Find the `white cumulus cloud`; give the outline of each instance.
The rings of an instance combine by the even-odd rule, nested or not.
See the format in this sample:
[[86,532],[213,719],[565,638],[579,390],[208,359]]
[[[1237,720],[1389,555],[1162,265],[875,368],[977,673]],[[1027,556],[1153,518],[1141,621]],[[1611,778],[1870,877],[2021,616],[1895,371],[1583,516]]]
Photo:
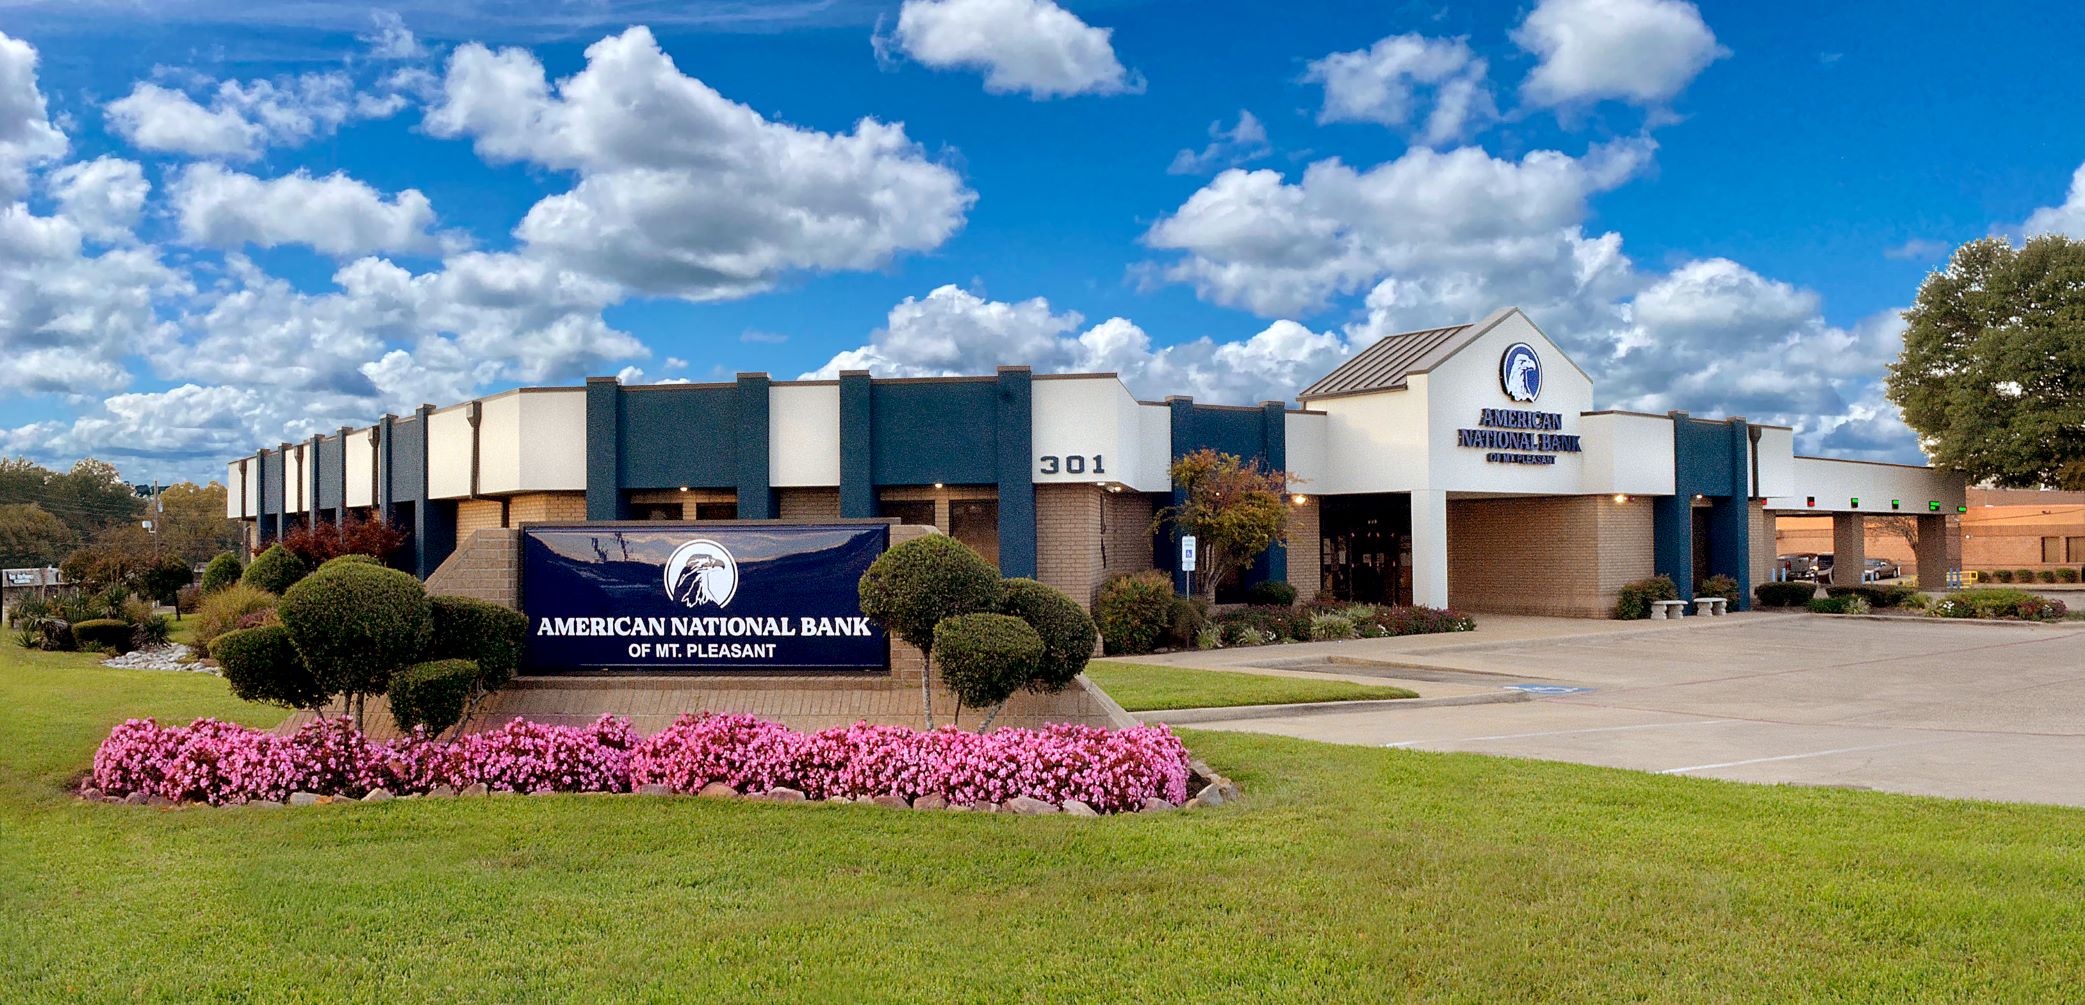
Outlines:
[[[1414,126],[1414,133],[1428,146],[1452,143],[1498,114],[1486,81],[1487,61],[1475,55],[1465,39],[1432,38],[1412,33],[1383,38],[1367,49],[1331,54],[1311,63],[1305,78],[1324,87],[1324,102],[1317,118],[1321,122],[1370,122],[1395,127]],[[1432,107],[1415,123],[1428,100]]]
[[329,71],[282,78],[219,82],[202,101],[181,90],[145,81],[137,82],[128,94],[107,104],[104,110],[111,128],[139,150],[234,160],[253,160],[270,146],[293,146],[334,133],[347,120],[388,116],[403,107],[404,101],[384,95],[359,94],[345,72]]
[[1227,128],[1220,120],[1208,125],[1210,142],[1199,151],[1190,148],[1180,149],[1167,169],[1170,174],[1196,174],[1232,167],[1265,157],[1271,152],[1265,127],[1250,111],[1241,109],[1235,124]]
[[1111,94],[1141,91],[1144,83],[1119,62],[1110,41],[1111,30],[1091,26],[1050,0],[907,0],[901,7],[893,39],[878,39],[879,52],[892,43],[914,61],[934,69],[983,70],[986,90],[995,93],[1023,92],[1037,99],[1083,94]]
[[51,172],[48,181],[52,195],[58,202],[62,215],[77,225],[88,236],[105,241],[121,240],[128,237],[137,224],[151,187],[137,162],[103,155],[95,160],[68,164]]
[[300,244],[339,258],[379,252],[433,251],[436,243],[428,231],[436,219],[426,196],[410,188],[388,198],[365,183],[338,172],[318,178],[302,170],[277,178],[263,179],[206,162],[185,167],[171,185],[171,196],[182,239],[188,243],[223,248]]
[[0,32],[0,202],[21,198],[27,189],[28,168],[62,156],[69,146],[66,136],[49,121],[46,101],[38,85],[36,69],[40,57],[33,46]]
[[1670,101],[1709,64],[1729,54],[1702,19],[1697,6],[1686,0],[1541,0],[1511,35],[1516,43],[1539,59],[1521,86],[1524,99],[1539,106],[1560,106],[1614,99],[1648,107]]

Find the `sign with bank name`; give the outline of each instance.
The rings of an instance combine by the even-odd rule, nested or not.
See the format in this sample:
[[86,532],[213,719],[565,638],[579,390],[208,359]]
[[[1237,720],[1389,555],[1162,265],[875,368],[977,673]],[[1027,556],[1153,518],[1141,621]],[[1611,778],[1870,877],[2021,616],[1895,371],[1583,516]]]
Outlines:
[[1514,409],[1484,408],[1480,412],[1476,428],[1457,429],[1457,446],[1487,450],[1485,460],[1496,463],[1554,465],[1560,453],[1582,453],[1580,435],[1561,433],[1563,417],[1560,413]]
[[857,581],[888,545],[886,525],[740,525],[651,523],[530,526],[523,531],[522,608],[529,627],[524,658],[526,672],[643,671],[694,673],[808,670],[887,670],[888,650],[883,630],[860,612]]

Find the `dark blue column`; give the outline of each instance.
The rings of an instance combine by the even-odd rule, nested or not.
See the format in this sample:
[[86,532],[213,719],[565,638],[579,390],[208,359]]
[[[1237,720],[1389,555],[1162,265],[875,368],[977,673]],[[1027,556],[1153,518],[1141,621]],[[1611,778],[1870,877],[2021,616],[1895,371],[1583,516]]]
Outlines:
[[1710,516],[1711,572],[1729,575],[1737,581],[1739,596],[1734,606],[1739,610],[1750,610],[1752,600],[1751,561],[1751,440],[1748,422],[1739,416],[1726,421],[1730,477],[1729,494],[1718,499]]
[[335,524],[346,524],[348,508],[346,500],[348,492],[347,471],[347,458],[349,438],[352,432],[350,427],[342,426],[338,432],[338,447],[335,472],[337,479],[338,492],[334,512]]
[[[1269,471],[1278,473],[1286,470],[1285,420],[1286,410],[1281,401],[1261,402],[1262,427],[1261,460]],[[1245,585],[1271,580],[1287,581],[1286,547],[1277,541],[1258,558],[1244,579]]]
[[586,383],[586,426],[587,448],[586,508],[588,521],[619,520],[628,517],[621,485],[621,385],[615,377],[591,377]]
[[[279,539],[283,531],[282,507],[279,502],[281,491],[281,466],[277,466],[271,475],[267,449],[257,451],[255,477],[259,484],[257,491],[257,523],[260,528],[260,539],[263,545]],[[271,482],[275,486],[278,502],[271,511],[269,502],[269,489]]]
[[432,500],[429,490],[431,475],[429,466],[432,434],[430,426],[434,406],[425,403],[416,410],[420,436],[419,476],[412,488],[416,524],[413,540],[415,574],[423,580],[430,576],[453,551],[455,546],[456,518],[454,501]]
[[[1196,443],[1194,402],[1192,396],[1168,396],[1165,400],[1170,416],[1170,435],[1168,465],[1194,449]],[[1155,548],[1162,561],[1160,567],[1171,572],[1176,592],[1186,595],[1188,588],[1188,574],[1180,570],[1178,536],[1169,524],[1157,531]],[[1178,507],[1187,500],[1183,487],[1172,485],[1170,505]]]
[[996,416],[996,457],[995,470],[998,492],[999,566],[1006,577],[1034,578],[1036,571],[1036,523],[1032,441],[1032,375],[1028,367],[999,367],[997,373]]
[[313,435],[306,446],[304,477],[306,485],[305,506],[307,526],[315,526],[321,519],[321,451],[322,436]]
[[1680,598],[1690,598],[1693,594],[1693,514],[1691,493],[1681,491],[1669,496],[1654,497],[1651,502],[1654,522],[1654,573],[1669,577],[1677,587]]
[[767,373],[738,373],[737,379],[736,424],[736,484],[737,518],[742,519],[772,519],[779,516],[778,499],[771,486],[770,471],[770,379]]
[[873,463],[872,382],[868,371],[843,371],[839,377],[840,421],[839,436],[841,465],[840,476],[840,513],[843,518],[867,518],[876,516],[876,500]]
[[374,463],[377,474],[375,503],[381,519],[388,524],[395,521],[393,482],[393,437],[396,415],[386,413],[377,425]]

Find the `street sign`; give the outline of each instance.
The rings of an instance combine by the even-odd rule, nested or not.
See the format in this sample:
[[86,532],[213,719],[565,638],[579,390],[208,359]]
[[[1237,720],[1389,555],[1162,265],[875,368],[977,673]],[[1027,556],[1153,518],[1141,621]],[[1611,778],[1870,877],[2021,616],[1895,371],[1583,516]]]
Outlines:
[[1191,572],[1196,571],[1197,541],[1196,537],[1192,535],[1184,535],[1180,540],[1180,570],[1184,572]]

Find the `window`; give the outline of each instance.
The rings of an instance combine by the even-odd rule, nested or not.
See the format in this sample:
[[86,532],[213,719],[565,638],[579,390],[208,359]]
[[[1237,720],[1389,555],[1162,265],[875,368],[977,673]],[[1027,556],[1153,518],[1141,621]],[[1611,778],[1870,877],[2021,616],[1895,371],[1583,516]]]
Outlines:
[[2073,536],[2066,538],[2066,562],[2073,563],[2085,562],[2085,536]]
[[2055,564],[2064,561],[2061,552],[2062,538],[2054,537],[2042,537],[2041,542],[2041,562],[2045,564]]
[[935,506],[931,500],[906,501],[884,500],[879,505],[879,515],[898,519],[902,523],[929,526],[935,526]]
[[721,520],[737,520],[737,506],[735,502],[697,502],[695,506],[695,519],[704,521]]
[[635,504],[631,506],[631,517],[636,520],[651,521],[676,521],[682,519],[682,505],[677,503],[670,504]]
[[950,504],[950,534],[959,541],[971,547],[992,564],[998,565],[998,505],[996,500],[957,500]]

